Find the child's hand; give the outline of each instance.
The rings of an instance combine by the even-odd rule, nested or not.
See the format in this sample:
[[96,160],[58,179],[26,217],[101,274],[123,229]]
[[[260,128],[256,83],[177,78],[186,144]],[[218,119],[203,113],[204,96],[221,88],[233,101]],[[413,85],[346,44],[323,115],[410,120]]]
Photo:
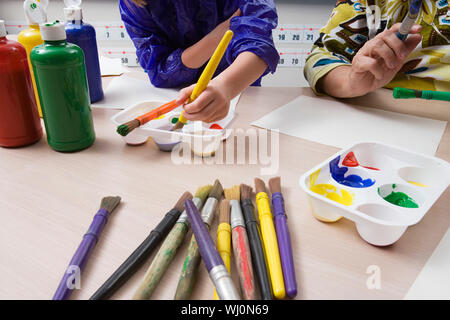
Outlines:
[[401,41],[396,35],[401,23],[397,23],[389,29],[379,34],[374,38],[366,43],[358,52],[353,59],[350,73],[348,86],[353,91],[353,95],[362,95],[375,90],[384,86],[392,80],[403,65],[407,57],[417,46],[420,42],[422,38],[419,33],[422,28],[420,25],[414,25],[410,31],[410,34],[405,41]]
[[[204,91],[200,94],[196,100],[191,103],[184,105],[184,116],[187,120],[194,121],[201,121],[209,123],[218,121],[226,117],[229,111],[230,103],[230,99],[221,86],[216,82],[212,80]],[[188,102],[188,100],[195,86],[195,84],[180,90],[179,97],[176,104],[180,105]]]

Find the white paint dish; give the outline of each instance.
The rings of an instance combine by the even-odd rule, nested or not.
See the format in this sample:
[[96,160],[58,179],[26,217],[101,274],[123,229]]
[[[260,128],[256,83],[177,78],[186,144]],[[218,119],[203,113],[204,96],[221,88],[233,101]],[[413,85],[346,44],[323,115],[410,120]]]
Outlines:
[[[171,131],[174,125],[171,120],[179,117],[182,110],[181,106],[159,118],[151,121],[135,129],[126,136],[121,138],[128,144],[133,145],[137,145],[144,144],[150,136],[161,151],[170,151],[181,142],[188,143],[192,151],[196,154],[206,156],[213,154],[220,147],[220,142],[226,138],[227,128],[229,128],[237,115],[235,112],[234,106],[230,106],[230,110],[227,117],[215,123],[224,129],[208,129],[212,124],[200,122],[188,122],[181,131]],[[118,112],[110,120],[117,126],[127,122],[168,102],[166,101],[145,101]],[[198,132],[206,133],[199,136]]]
[[[344,149],[302,175],[299,182],[301,187],[306,193],[314,216],[321,221],[330,222],[336,221],[343,217],[353,221],[360,236],[369,243],[378,246],[384,246],[393,244],[402,236],[408,227],[419,222],[450,184],[450,167],[449,163],[441,159],[408,151],[408,150],[376,142],[361,142]],[[339,167],[351,169],[355,167],[343,164],[346,157],[352,151],[360,165],[355,172],[364,172],[363,178],[369,178],[375,180],[374,184],[368,187],[361,188],[351,187],[338,182],[330,175],[330,162],[335,163],[339,156]],[[324,185],[337,190],[332,196],[328,193],[320,194],[311,190],[321,190]],[[399,200],[395,202],[386,200],[389,195],[399,196]],[[351,195],[352,201],[344,202],[350,198],[341,195]],[[411,206],[415,203],[416,207],[406,207],[405,200]],[[341,202],[329,199],[333,196]],[[403,193],[410,197],[400,197]],[[350,175],[350,169],[345,175]]]

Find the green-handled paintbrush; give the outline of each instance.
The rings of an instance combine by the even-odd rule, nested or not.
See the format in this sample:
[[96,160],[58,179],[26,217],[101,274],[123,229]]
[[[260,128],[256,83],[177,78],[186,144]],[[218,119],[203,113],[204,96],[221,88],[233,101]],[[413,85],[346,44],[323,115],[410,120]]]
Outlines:
[[[183,241],[189,228],[189,224],[186,211],[184,211],[179,218],[165,239],[151,264],[148,269],[138,289],[133,297],[136,300],[142,300],[149,299],[174,257],[179,247]],[[210,184],[199,188],[195,194],[193,201],[199,210],[200,210],[202,206],[209,194],[212,187]]]
[[[176,300],[186,300],[190,298],[194,284],[196,280],[196,274],[201,258],[197,242],[193,234],[188,248],[187,255],[184,261],[183,266],[174,298]],[[202,219],[206,226],[209,228],[213,220],[223,193],[223,188],[219,180],[216,180],[212,189],[201,212]]]
[[450,101],[450,92],[441,91],[423,90],[416,90],[399,87],[395,87],[393,91],[393,97],[397,99],[409,99],[414,98],[432,100]]

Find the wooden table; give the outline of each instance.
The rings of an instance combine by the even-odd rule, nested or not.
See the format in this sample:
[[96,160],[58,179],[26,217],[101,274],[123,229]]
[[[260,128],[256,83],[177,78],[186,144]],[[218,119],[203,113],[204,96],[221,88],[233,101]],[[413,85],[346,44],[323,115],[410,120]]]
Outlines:
[[[137,147],[127,146],[115,132],[115,127],[109,120],[118,110],[92,109],[97,139],[92,148],[76,153],[58,153],[48,147],[45,136],[41,141],[29,147],[14,149],[0,149],[0,262],[0,299],[51,299],[66,267],[99,206],[102,197],[108,195],[120,195],[124,202],[112,215],[82,277],[81,288],[71,296],[75,299],[87,299],[136,248],[185,190],[194,193],[199,186],[211,183],[218,177],[225,188],[241,183],[253,184],[253,178],[260,175],[261,165],[240,164],[213,164],[173,165],[170,153],[160,152],[152,141]],[[448,189],[420,223],[409,228],[400,240],[391,246],[382,248],[370,245],[359,237],[353,222],[343,219],[333,224],[321,223],[313,217],[305,196],[298,183],[300,175],[339,150],[336,148],[280,134],[280,168],[277,174],[281,175],[293,245],[299,291],[298,299],[402,299],[450,225],[450,193]],[[303,94],[313,96],[310,88],[249,88],[242,95],[237,108],[239,117],[234,124],[234,128],[248,129],[251,122]],[[447,103],[416,101],[394,101],[388,90],[380,90],[366,98],[353,99],[349,101],[364,106],[382,107],[391,111],[404,112],[446,120],[450,120],[450,109]],[[172,299],[175,291],[187,247],[186,239],[151,299]],[[213,299],[213,287],[202,263],[192,299]],[[131,299],[153,257],[114,295],[113,299]],[[381,290],[369,290],[366,285],[368,277],[367,268],[372,265],[379,266],[381,271]],[[436,156],[450,161],[450,129],[448,125]],[[215,224],[212,229],[213,236],[216,230]],[[262,177],[267,182],[269,177]]]

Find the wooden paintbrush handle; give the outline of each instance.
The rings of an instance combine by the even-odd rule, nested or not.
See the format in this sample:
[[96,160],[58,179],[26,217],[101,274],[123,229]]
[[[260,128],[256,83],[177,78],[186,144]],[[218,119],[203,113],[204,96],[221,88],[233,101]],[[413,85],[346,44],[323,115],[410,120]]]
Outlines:
[[236,266],[240,281],[242,294],[245,300],[256,300],[256,295],[252,264],[251,260],[251,256],[249,243],[246,230],[243,226],[238,226],[232,229],[232,237],[234,258]]
[[134,296],[133,299],[138,300],[143,300],[148,299],[154,291],[176,253],[179,247],[183,241],[187,232],[188,228],[185,223],[176,223],[175,225],[167,236],[147,271],[144,278]]
[[177,103],[176,105],[176,100],[173,100],[161,106],[142,115],[135,118],[140,121],[140,125],[142,125],[148,122],[161,116],[162,115],[167,113],[178,107]]
[[250,199],[244,199],[242,202],[242,207],[246,224],[247,231],[250,244],[250,247],[256,279],[258,281],[261,292],[261,299],[266,300],[272,300],[272,292],[268,269],[265,258],[264,253],[259,227],[254,215],[254,208],[252,203]]
[[[201,256],[199,251],[197,242],[194,235],[192,235],[187,252],[186,260],[184,261],[182,270],[177,287],[174,299],[177,300],[186,300],[190,299],[192,292],[193,287],[196,280],[196,273],[201,260]],[[206,223],[206,226],[209,230],[209,227]]]

